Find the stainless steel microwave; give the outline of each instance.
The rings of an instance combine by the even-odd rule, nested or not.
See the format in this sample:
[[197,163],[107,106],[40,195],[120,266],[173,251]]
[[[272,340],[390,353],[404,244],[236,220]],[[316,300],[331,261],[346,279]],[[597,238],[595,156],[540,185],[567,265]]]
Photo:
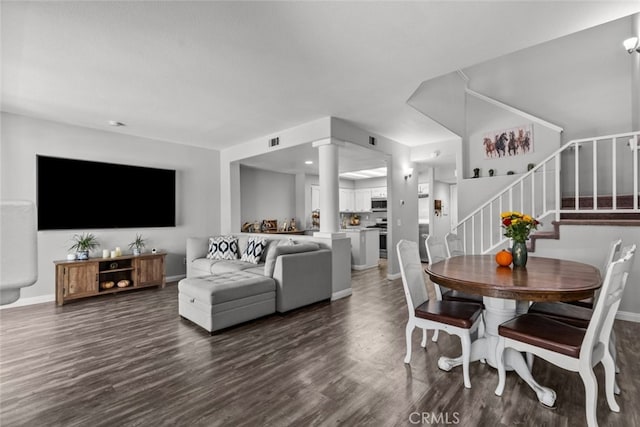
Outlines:
[[371,210],[374,212],[380,212],[387,211],[387,199],[385,198],[372,198],[371,201]]

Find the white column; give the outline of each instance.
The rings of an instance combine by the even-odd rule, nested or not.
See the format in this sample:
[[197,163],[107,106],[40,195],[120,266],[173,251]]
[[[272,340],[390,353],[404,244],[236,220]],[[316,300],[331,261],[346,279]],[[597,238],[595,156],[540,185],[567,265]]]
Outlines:
[[313,143],[313,147],[318,148],[319,154],[320,212],[320,233],[325,235],[339,232],[339,166],[338,152],[341,142],[331,138],[327,138]]

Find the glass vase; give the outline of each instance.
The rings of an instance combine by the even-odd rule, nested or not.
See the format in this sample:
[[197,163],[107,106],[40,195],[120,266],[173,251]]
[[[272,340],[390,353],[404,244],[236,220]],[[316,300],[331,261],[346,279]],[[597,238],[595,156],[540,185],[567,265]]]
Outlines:
[[514,267],[526,267],[528,256],[527,250],[525,242],[514,242],[512,247],[512,251],[513,263]]

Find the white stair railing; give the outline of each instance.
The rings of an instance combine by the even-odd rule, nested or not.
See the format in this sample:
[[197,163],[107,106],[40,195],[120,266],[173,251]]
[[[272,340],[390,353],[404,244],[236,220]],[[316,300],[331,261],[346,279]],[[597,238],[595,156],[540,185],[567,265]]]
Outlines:
[[[545,225],[537,231],[550,230],[551,222],[560,220],[561,213],[639,213],[639,181],[638,158],[640,131],[574,140],[564,145],[451,228],[462,241],[467,254],[489,253],[506,244],[510,240],[503,236],[500,220],[500,213],[506,211],[518,211],[532,215]],[[567,197],[572,198],[572,203],[567,203]]]

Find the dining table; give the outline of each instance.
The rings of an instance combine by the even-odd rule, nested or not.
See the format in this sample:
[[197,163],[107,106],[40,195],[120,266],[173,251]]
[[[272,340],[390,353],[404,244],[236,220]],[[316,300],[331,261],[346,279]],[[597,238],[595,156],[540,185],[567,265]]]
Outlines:
[[[441,286],[483,297],[485,330],[484,335],[472,342],[470,361],[483,360],[496,369],[498,365],[497,350],[499,339],[498,326],[520,314],[526,313],[531,302],[538,301],[575,301],[591,297],[602,284],[600,270],[592,265],[568,260],[529,256],[525,267],[504,267],[497,264],[494,255],[462,255],[452,257],[428,266],[425,270],[431,281]],[[503,355],[503,362],[507,370],[514,370],[534,391],[539,401],[549,407],[555,406],[556,392],[537,383],[531,373],[530,366],[521,353],[511,349],[506,349]],[[462,356],[455,358],[440,357],[438,364],[440,368],[447,371],[456,366],[462,364]]]

